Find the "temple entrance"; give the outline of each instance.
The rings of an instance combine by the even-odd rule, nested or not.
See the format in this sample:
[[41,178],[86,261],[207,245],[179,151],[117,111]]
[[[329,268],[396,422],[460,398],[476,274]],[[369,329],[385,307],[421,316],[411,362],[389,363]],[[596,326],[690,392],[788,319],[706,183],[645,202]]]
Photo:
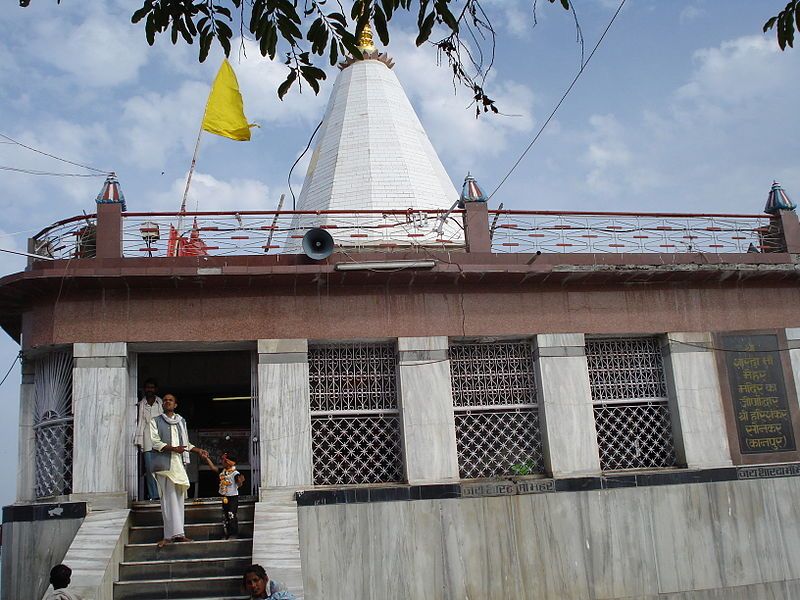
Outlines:
[[[158,396],[171,392],[178,400],[177,412],[187,420],[191,442],[208,450],[213,461],[218,466],[223,451],[236,455],[238,470],[247,478],[239,494],[248,495],[254,493],[253,470],[251,463],[251,441],[258,433],[253,431],[252,406],[257,405],[252,398],[255,387],[253,379],[252,351],[236,351],[183,352],[169,353],[139,353],[137,363],[138,398],[142,398],[143,382],[154,378],[158,384]],[[191,453],[191,464],[186,467],[192,485],[189,491],[189,498],[215,497],[218,493],[218,478],[198,455]],[[143,481],[140,464],[138,498],[143,498]]]

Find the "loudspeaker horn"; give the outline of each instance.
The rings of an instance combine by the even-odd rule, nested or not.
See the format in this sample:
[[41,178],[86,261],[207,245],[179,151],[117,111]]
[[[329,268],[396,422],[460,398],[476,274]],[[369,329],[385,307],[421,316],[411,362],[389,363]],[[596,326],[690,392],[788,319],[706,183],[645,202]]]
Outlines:
[[305,254],[310,258],[314,260],[322,260],[328,257],[333,253],[334,247],[334,241],[331,235],[325,230],[321,228],[312,228],[304,234],[302,241],[302,247]]

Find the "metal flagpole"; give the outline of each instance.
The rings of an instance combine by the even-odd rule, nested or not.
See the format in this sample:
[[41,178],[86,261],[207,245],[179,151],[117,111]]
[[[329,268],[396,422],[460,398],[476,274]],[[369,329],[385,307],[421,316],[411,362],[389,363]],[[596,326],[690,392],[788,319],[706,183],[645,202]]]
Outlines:
[[[201,127],[197,137],[196,143],[189,171],[180,209],[178,216],[178,222],[177,231],[179,238],[182,236],[182,220],[186,210],[186,205],[192,176],[196,166],[196,161],[199,149],[200,142],[203,131],[202,123],[204,123],[206,111],[201,121]],[[178,254],[179,243],[176,241],[174,253],[176,257]]]

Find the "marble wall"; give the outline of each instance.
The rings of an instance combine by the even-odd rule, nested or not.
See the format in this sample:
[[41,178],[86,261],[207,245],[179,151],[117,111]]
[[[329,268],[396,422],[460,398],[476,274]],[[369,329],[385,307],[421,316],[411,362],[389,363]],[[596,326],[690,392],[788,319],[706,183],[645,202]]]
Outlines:
[[35,435],[33,427],[34,415],[34,383],[35,361],[26,359],[22,362],[21,376],[19,417],[18,444],[17,478],[16,485],[16,502],[22,502],[35,500]]
[[258,340],[259,363],[258,368],[259,420],[260,431],[259,442],[261,466],[261,489],[280,487],[307,486],[312,484],[311,423],[309,391],[308,350],[307,340]]
[[795,383],[800,395],[800,328],[786,328],[785,330],[791,365],[792,370]]
[[297,505],[294,499],[295,490],[283,488],[271,490],[262,490],[261,501],[256,503],[255,509],[252,562],[263,566],[270,577],[290,590],[300,600],[304,599],[303,579],[301,563]]
[[663,350],[666,377],[671,408],[673,433],[678,463],[693,468],[728,466],[732,464],[726,430],[726,423],[711,333],[675,333],[669,333]]
[[124,547],[128,539],[129,509],[100,511],[89,514],[84,520],[71,543],[62,562],[73,570],[69,590],[79,595],[82,600],[113,600],[113,584],[119,577],[119,564],[123,559]]
[[430,337],[398,338],[399,361],[398,365],[399,397],[405,465],[408,483],[417,483],[456,480],[459,476],[450,369],[448,357],[448,337]]
[[126,476],[127,450],[132,441],[126,421],[128,384],[127,355],[127,344],[123,342],[113,343],[74,343],[73,399],[74,427],[73,482],[73,498],[91,501],[93,508],[127,507]]
[[0,569],[2,584],[0,588],[0,600],[40,600],[48,587],[50,570],[53,566],[62,562],[71,542],[84,519],[54,519],[50,520],[5,522],[2,526],[3,542],[4,550]]
[[422,598],[452,599],[477,598],[556,600],[571,599],[674,598],[701,600],[714,598],[791,599],[800,587],[800,504],[790,499],[800,497],[800,477],[631,488],[610,490],[450,500],[425,500],[304,507],[299,509],[300,542],[306,599],[384,598],[389,599]]
[[534,348],[536,363],[540,421],[546,470],[555,477],[583,474],[595,474],[600,472],[599,455],[583,334],[544,334],[536,336]]

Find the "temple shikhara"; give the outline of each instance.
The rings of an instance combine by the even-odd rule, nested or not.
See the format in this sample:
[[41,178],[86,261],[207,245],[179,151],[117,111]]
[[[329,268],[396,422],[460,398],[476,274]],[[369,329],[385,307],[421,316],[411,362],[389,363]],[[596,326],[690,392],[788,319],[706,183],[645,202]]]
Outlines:
[[[141,213],[116,176],[109,176],[91,213],[63,219],[30,238],[28,268],[0,279],[0,326],[23,350],[16,503],[3,509],[2,600],[42,600],[50,567],[62,561],[73,569],[71,587],[86,600],[242,599],[241,572],[253,562],[305,599],[477,598],[532,599],[800,598],[800,266],[800,226],[793,202],[778,182],[752,201],[754,214],[660,214],[491,209],[478,170],[454,186],[392,69],[392,59],[364,35],[361,58],[341,64],[297,204],[284,211]],[[133,435],[145,380],[176,396],[192,440],[218,462],[222,452],[234,452],[246,481],[241,491],[238,538],[223,540],[216,475],[203,463],[194,466],[186,510],[188,542],[156,548],[162,534],[159,504],[148,501]]]

